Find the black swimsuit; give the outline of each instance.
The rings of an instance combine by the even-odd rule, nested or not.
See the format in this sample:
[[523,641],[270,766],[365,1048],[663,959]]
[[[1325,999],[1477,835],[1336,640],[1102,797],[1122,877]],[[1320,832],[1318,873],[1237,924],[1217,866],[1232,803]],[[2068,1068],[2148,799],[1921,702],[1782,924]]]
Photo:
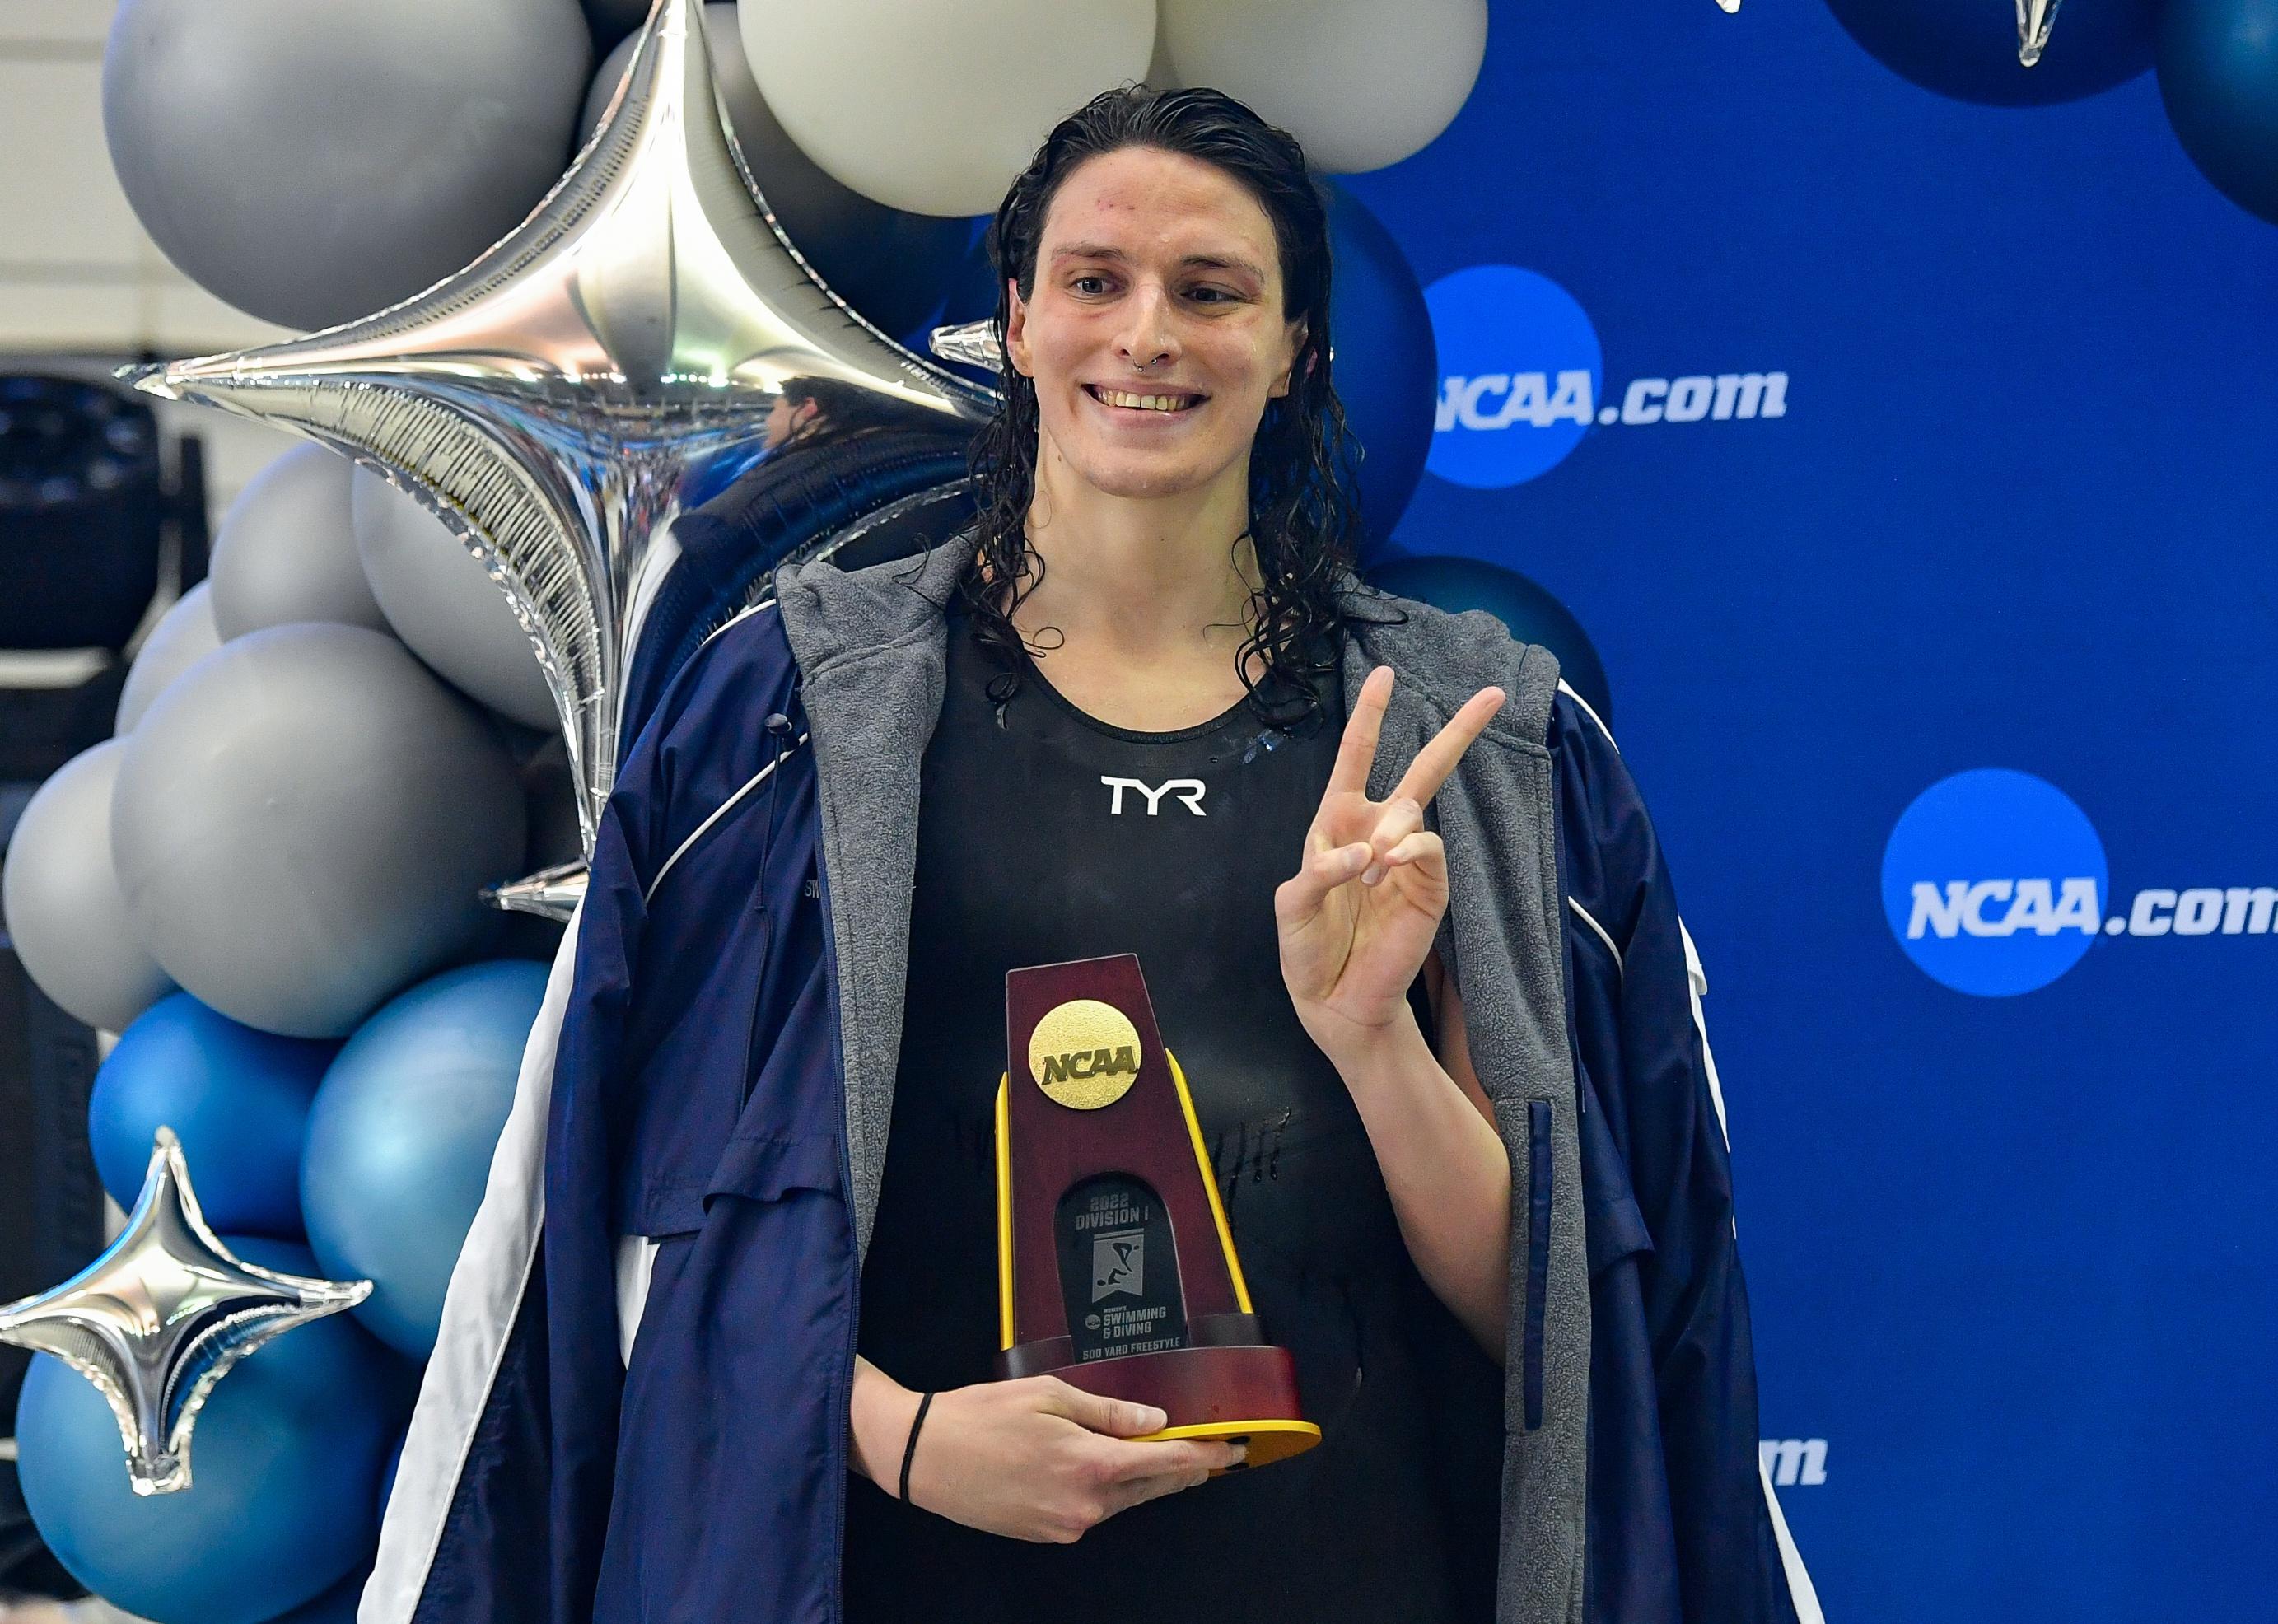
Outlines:
[[[905,1387],[943,1390],[989,1379],[998,1343],[992,1106],[1004,1061],[1004,976],[1010,967],[1135,951],[1161,1032],[1187,1074],[1257,1312],[1296,1361],[1303,1406],[1325,1438],[1309,1453],[1127,1509],[1066,1547],[1000,1538],[906,1506],[858,1475],[850,1483],[845,1587],[848,1624],[1061,1624],[1111,1608],[1121,1618],[1486,1623],[1492,1616],[1496,1559],[1502,1376],[1420,1278],[1402,1240],[1372,1148],[1341,1077],[1300,1027],[1280,977],[1273,892],[1296,868],[1344,721],[1341,688],[1326,679],[1329,713],[1289,735],[1265,727],[1246,698],[1208,723],[1172,733],[1135,733],[1086,716],[1024,662],[1018,692],[1000,706],[987,690],[1003,668],[953,609],[941,720],[924,756],[903,1040],[881,1200],[861,1279],[860,1349]],[[1410,995],[1431,1031],[1420,977]]]

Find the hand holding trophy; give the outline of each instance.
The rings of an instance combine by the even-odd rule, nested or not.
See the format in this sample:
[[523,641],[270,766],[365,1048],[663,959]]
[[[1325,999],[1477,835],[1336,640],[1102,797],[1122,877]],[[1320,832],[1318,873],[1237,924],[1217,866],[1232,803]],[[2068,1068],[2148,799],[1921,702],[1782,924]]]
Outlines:
[[1472,697],[1417,755],[1388,797],[1372,802],[1365,791],[1394,680],[1389,666],[1371,672],[1355,702],[1326,789],[1306,839],[1300,870],[1277,889],[1275,902],[1283,976],[1303,1029],[1333,1060],[1387,1030],[1407,1009],[1406,992],[1426,958],[1448,901],[1448,874],[1441,837],[1423,826],[1423,809],[1506,699],[1502,690],[1489,686]]

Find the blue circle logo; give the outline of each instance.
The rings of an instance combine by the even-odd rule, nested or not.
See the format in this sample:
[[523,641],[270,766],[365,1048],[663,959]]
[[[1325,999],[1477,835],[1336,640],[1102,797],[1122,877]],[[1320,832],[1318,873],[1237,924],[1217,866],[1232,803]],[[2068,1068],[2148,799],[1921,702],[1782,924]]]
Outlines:
[[1882,893],[1886,919],[1901,948],[1923,971],[1947,987],[1978,996],[2010,996],[2047,986],[2080,961],[2102,929],[2108,868],[2101,841],[2087,817],[2069,797],[2041,778],[2009,769],[1986,768],[1961,773],[1933,784],[1906,808],[1891,834],[1882,862]]
[[1565,289],[1537,272],[1507,264],[1467,267],[1439,279],[1425,292],[1441,370],[1436,428],[1426,467],[1441,478],[1472,488],[1499,488],[1533,479],[1565,459],[1597,417],[1604,376],[1600,342],[1586,313]]

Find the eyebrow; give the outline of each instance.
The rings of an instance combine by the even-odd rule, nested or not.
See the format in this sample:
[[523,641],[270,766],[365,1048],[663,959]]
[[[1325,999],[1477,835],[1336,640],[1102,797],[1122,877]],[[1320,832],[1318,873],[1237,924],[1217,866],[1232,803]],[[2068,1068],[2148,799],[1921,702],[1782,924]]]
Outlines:
[[[1245,271],[1262,284],[1268,278],[1258,266],[1244,259],[1194,254],[1184,255],[1178,263],[1181,266],[1196,266],[1210,269],[1226,269]],[[1081,242],[1056,248],[1051,256],[1055,262],[1064,257],[1094,258],[1128,263],[1130,257],[1118,248],[1093,242]]]

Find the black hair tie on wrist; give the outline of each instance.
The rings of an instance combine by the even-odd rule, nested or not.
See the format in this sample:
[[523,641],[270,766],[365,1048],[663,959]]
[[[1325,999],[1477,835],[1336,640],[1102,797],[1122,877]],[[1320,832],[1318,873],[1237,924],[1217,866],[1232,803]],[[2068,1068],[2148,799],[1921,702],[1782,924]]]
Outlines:
[[910,1489],[910,1475],[918,1435],[934,1395],[934,1391],[929,1391],[922,1394],[908,1436],[899,1476],[899,1499],[908,1502]]

